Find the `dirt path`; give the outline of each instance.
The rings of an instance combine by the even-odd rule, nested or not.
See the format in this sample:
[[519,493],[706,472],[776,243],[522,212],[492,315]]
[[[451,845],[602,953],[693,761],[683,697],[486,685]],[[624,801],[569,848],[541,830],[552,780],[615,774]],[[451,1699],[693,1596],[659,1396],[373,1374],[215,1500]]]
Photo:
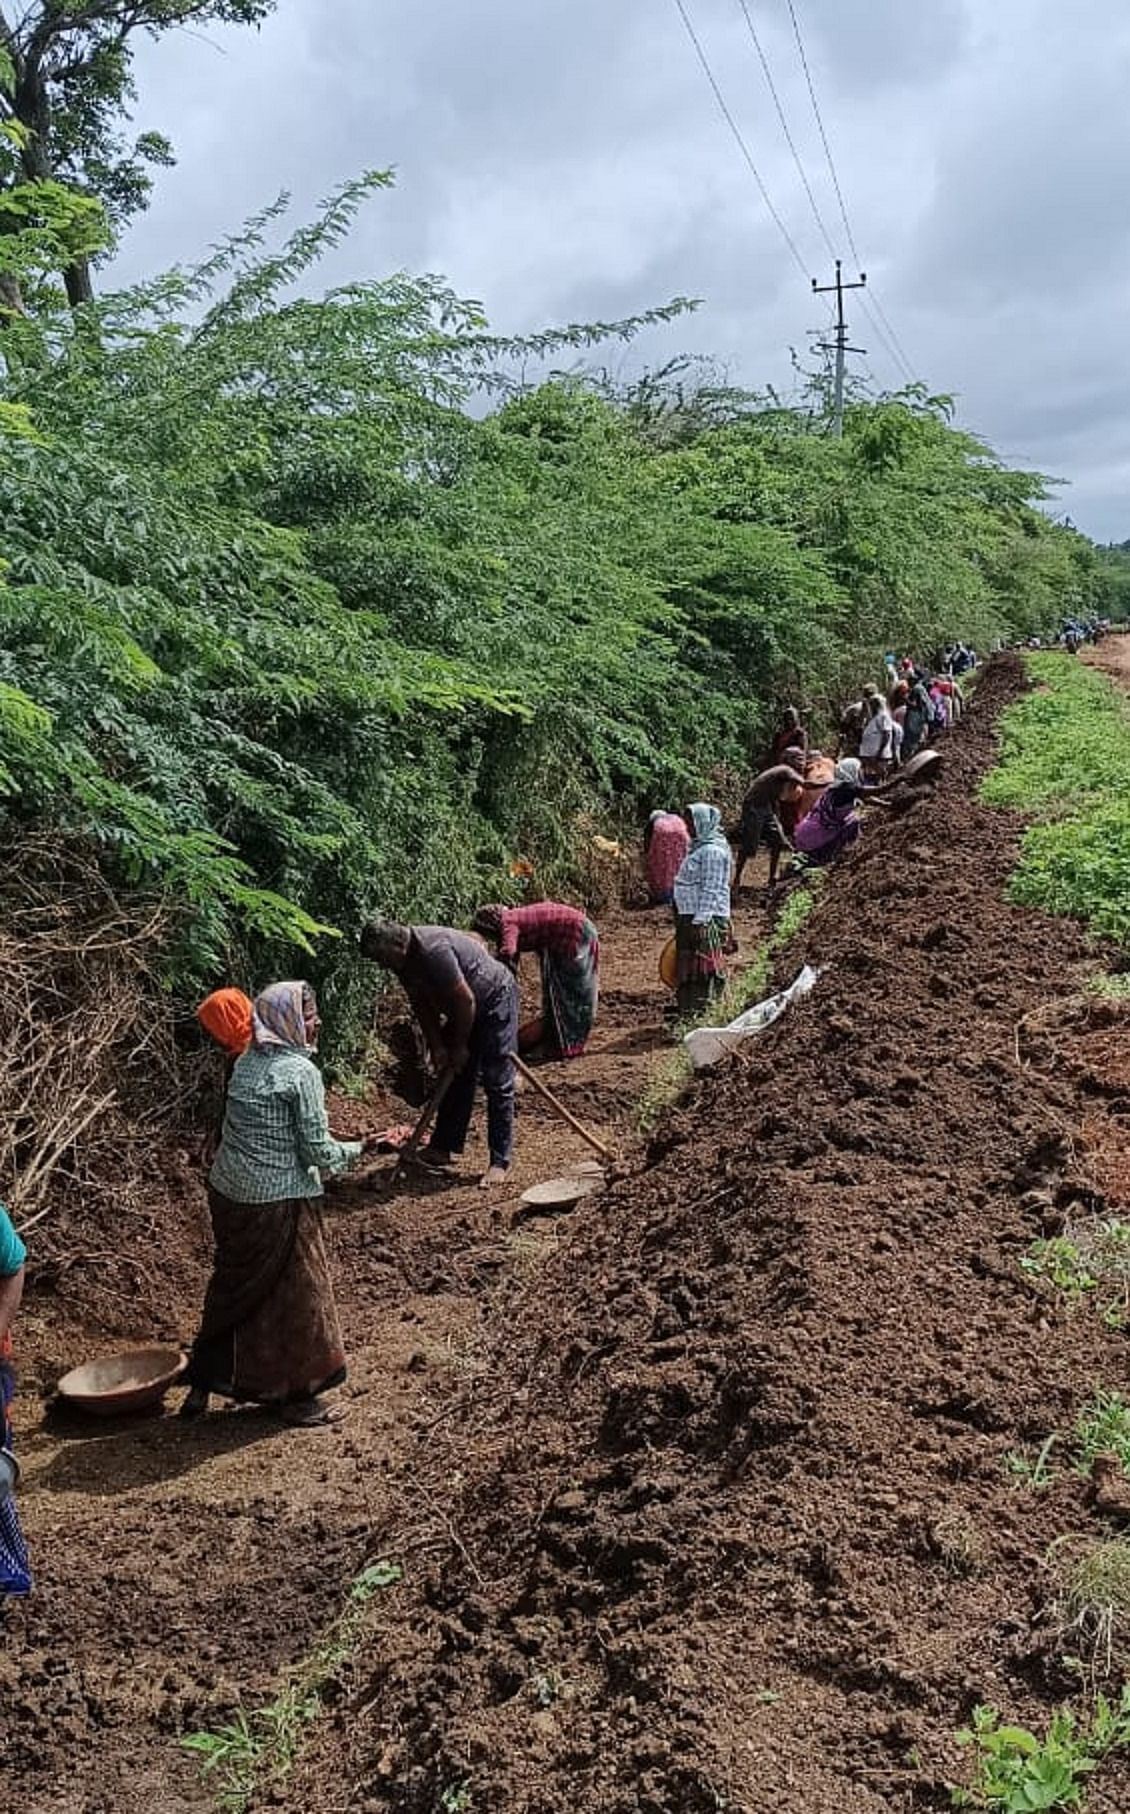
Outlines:
[[[190,1334],[204,1280],[208,1242],[201,1186],[174,1173],[145,1227],[123,1227],[124,1259],[168,1292],[146,1325],[129,1300],[131,1272],[98,1296],[101,1325],[82,1328],[83,1277],[59,1292],[33,1289],[18,1329],[23,1388],[17,1409],[23,1475],[21,1506],[37,1576],[32,1599],[3,1606],[0,1695],[4,1713],[0,1776],[7,1804],[46,1814],[163,1814],[212,1806],[177,1738],[185,1731],[215,1725],[272,1697],[281,1670],[302,1660],[341,1609],[347,1585],[388,1529],[386,1491],[426,1427],[436,1386],[459,1376],[500,1285],[552,1252],[565,1223],[514,1221],[518,1192],[583,1157],[587,1149],[533,1096],[522,1099],[514,1185],[490,1200],[474,1189],[473,1158],[459,1187],[416,1184],[398,1190],[349,1188],[333,1195],[334,1262],[351,1366],[347,1425],[333,1431],[290,1433],[254,1411],[227,1411],[193,1427],[166,1417],[91,1427],[46,1418],[35,1394],[81,1357],[114,1348],[116,1330],[136,1340]],[[659,1056],[669,1050],[656,962],[668,929],[666,913],[616,914],[602,921],[604,998],[597,1034],[584,1060],[544,1073],[572,1108],[617,1145],[636,1141],[633,1112]],[[750,953],[763,927],[758,909],[746,905],[738,929]],[[404,1104],[383,1102],[389,1120],[406,1119]]]
[[[402,1507],[420,1490],[443,1502],[431,1549],[347,1678],[341,1712],[322,1726],[286,1800],[287,1808],[477,1814],[921,1814],[950,1807],[948,1785],[967,1767],[954,1736],[981,1701],[1042,1731],[1055,1705],[1079,1692],[1056,1640],[1048,1563],[1057,1545],[1111,1534],[1068,1464],[1070,1426],[1096,1385],[1125,1388],[1126,1335],[1040,1292],[1019,1264],[1051,1213],[1104,1206],[1087,1131],[1104,1098],[1060,1058],[1096,956],[1078,929],[1005,903],[1021,822],[975,804],[976,782],[994,757],[994,717],[1023,684],[1018,663],[1004,659],[982,680],[936,796],[869,831],[827,887],[787,967],[804,952],[825,967],[815,994],[667,1120],[637,1175],[571,1220],[567,1244],[503,1287],[480,1353],[489,1395],[448,1379],[399,1490]],[[1060,1431],[1054,1479],[1044,1492],[1017,1484],[1007,1459],[1037,1448]],[[1106,1765],[1090,1795],[1095,1812],[1130,1806],[1130,1769],[1121,1758]]]
[[1126,690],[1130,691],[1130,632],[1113,632],[1096,645],[1084,645],[1079,658],[1107,673],[1119,682]]

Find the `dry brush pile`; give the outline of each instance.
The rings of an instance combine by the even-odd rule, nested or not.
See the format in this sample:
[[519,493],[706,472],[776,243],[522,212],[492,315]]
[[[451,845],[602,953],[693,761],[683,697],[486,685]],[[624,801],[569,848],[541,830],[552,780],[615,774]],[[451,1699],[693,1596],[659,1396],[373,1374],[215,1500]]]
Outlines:
[[192,1105],[195,1066],[177,1050],[174,1017],[156,968],[171,916],[159,899],[119,898],[87,850],[35,831],[7,843],[0,883],[0,1170],[10,1211],[30,1247],[35,1284],[66,1294],[65,1280],[81,1273],[81,1308],[85,1321],[121,1322],[143,1336],[147,1324],[137,1299],[157,1300],[156,1279],[142,1254],[148,1242],[161,1243],[146,1200],[158,1161]]

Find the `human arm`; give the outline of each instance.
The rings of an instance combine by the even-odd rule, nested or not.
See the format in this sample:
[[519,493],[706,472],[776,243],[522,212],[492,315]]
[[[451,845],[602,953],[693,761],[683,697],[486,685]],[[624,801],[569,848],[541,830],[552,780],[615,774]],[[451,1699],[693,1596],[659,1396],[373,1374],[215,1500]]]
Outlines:
[[519,954],[521,925],[518,914],[512,910],[502,913],[500,938],[498,944],[498,955],[500,960],[512,968],[516,967]]
[[433,1065],[437,1072],[444,1070],[447,1056],[444,1027],[439,1013],[431,997],[423,990],[411,985],[407,991],[418,1023],[423,1033]]
[[25,1269],[22,1264],[17,1272],[0,1280],[0,1343],[10,1331],[22,1298],[25,1274]]
[[466,1062],[469,1041],[476,1014],[475,998],[467,982],[455,945],[448,936],[440,935],[429,938],[410,979],[410,995],[431,1050],[433,1061],[440,1072],[446,1069],[462,1070]]
[[22,1298],[25,1275],[26,1248],[16,1232],[6,1211],[0,1205],[0,1343],[10,1331]]
[[461,975],[442,1004],[446,1017],[444,1029],[444,1052],[440,1068],[449,1068],[460,1073],[467,1065],[469,1041],[476,1014],[475,998],[465,980]]
[[293,1106],[296,1145],[302,1164],[323,1174],[348,1171],[366,1148],[363,1141],[338,1141],[330,1132],[325,1103],[324,1083],[315,1066],[308,1061],[303,1066],[295,1087]]

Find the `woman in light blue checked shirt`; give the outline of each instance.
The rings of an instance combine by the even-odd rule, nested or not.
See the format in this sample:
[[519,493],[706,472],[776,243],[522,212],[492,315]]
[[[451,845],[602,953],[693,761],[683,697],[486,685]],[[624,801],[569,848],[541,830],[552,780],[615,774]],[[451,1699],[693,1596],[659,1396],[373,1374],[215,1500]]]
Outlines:
[[323,1238],[321,1207],[323,1175],[349,1170],[378,1137],[338,1142],[329,1131],[322,1078],[312,1059],[320,1023],[314,993],[306,983],[295,981],[272,984],[254,1003],[251,1046],[235,1063],[228,1089],[221,1141],[209,1175],[209,1203],[215,1241],[214,1267],[188,1369],[189,1390],[181,1415],[192,1418],[207,1410],[210,1393],[277,1406],[286,1422],[307,1425],[333,1421],[319,1397],[346,1378],[346,1361]]

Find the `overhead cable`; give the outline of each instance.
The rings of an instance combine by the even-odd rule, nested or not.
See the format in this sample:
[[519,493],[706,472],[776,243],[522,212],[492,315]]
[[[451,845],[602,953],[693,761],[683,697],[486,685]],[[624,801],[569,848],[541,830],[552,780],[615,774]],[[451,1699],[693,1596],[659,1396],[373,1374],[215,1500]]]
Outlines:
[[774,104],[783,133],[807,197],[811,210],[829,253],[834,260],[837,252],[815,198],[813,190],[792,135],[767,57],[760,38],[747,0],[738,0],[747,28],[760,61],[767,85]]
[[873,298],[869,297],[868,291],[860,291],[859,302],[877,342],[891,367],[897,381],[901,385],[904,381],[913,382],[913,373],[900,357],[871,305]]
[[912,364],[904,349],[875,292],[871,289],[870,300],[910,380],[915,381],[916,376]]
[[683,0],[673,0],[685,29],[712,90],[717,104],[757,185],[765,205],[786,244],[793,259],[807,280],[810,273],[787,227],[775,206],[747,143],[726,101]]
[[[862,270],[862,263],[849,217],[843,192],[819,103],[798,14],[795,0],[786,0],[814,116],[818,127],[848,244],[857,267]],[[877,315],[883,324],[881,328],[876,324],[877,332],[889,338],[897,365],[901,366],[912,383],[915,378],[914,370],[873,288],[869,286],[869,295]]]
[[862,267],[862,261],[855,242],[828,137],[819,105],[794,0],[786,0],[814,114],[820,134],[850,250],[858,269]]

